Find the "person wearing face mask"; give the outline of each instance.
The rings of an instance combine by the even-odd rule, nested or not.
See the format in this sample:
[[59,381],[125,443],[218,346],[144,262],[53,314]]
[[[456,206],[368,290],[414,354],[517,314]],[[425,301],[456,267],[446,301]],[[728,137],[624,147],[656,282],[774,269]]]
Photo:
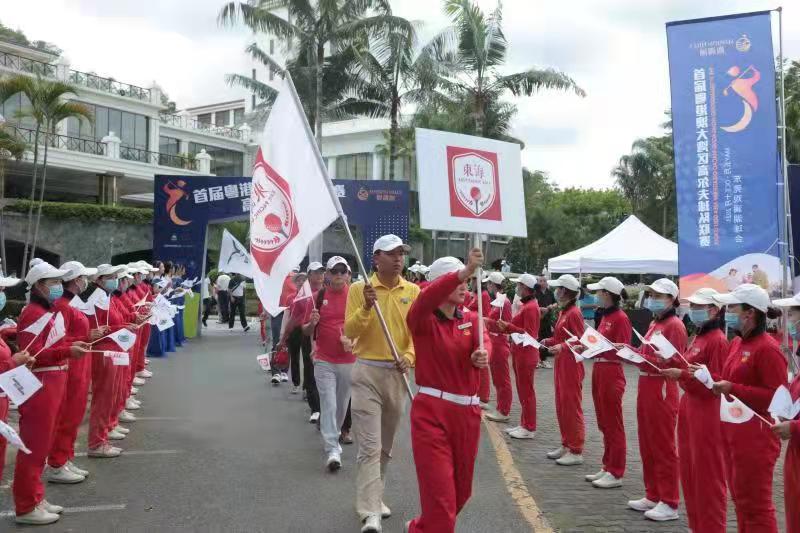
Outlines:
[[697,332],[684,357],[691,365],[686,369],[669,368],[661,371],[664,376],[679,383],[684,392],[680,400],[677,431],[680,466],[680,476],[690,529],[699,532],[726,532],[726,500],[727,496],[719,397],[694,377],[694,372],[705,366],[712,375],[720,375],[728,353],[728,343],[724,331],[724,313],[714,299],[718,292],[710,288],[701,288],[688,298],[690,306],[689,315],[693,324],[697,327]]
[[[642,462],[644,482],[646,493],[644,498],[628,501],[628,507],[644,513],[645,518],[656,521],[678,520],[679,490],[679,469],[675,436],[679,399],[678,385],[648,364],[643,362],[637,364],[640,370],[637,400],[637,417],[640,455]],[[679,288],[668,278],[660,278],[646,288],[651,296],[645,300],[645,307],[653,313],[653,320],[645,336],[648,342],[655,334],[660,333],[681,353],[686,352],[687,334],[684,324],[677,316],[676,310],[679,305]],[[640,355],[659,368],[679,368],[685,366],[677,356],[666,360],[659,356],[652,345],[644,344],[639,351]]]
[[[91,348],[85,343],[62,337],[46,349],[45,344],[55,322],[58,311],[54,304],[63,294],[61,277],[68,273],[43,262],[33,267],[24,278],[30,289],[30,303],[24,307],[19,317],[17,342],[36,358],[28,363],[43,386],[19,407],[19,434],[30,450],[30,454],[19,451],[17,455],[12,489],[17,523],[38,525],[52,523],[58,520],[63,508],[49,503],[44,498],[42,475],[46,459],[50,451],[55,427],[67,381],[67,361],[71,358],[79,358],[85,356]],[[48,313],[53,313],[54,317],[38,335],[24,330]],[[69,330],[69,317],[62,314],[65,326]]]
[[[592,394],[596,415],[598,428],[603,435],[604,452],[602,459],[602,469],[598,472],[585,477],[595,488],[615,488],[621,486],[626,466],[626,441],[622,403],[626,384],[622,361],[612,349],[593,356],[592,375]],[[608,340],[613,343],[630,344],[632,333],[631,323],[627,315],[620,305],[628,296],[622,282],[613,277],[604,277],[597,283],[587,285],[587,289],[594,292],[598,302],[597,319],[597,330]]]
[[552,337],[541,341],[555,358],[553,377],[554,378],[556,413],[561,435],[561,444],[558,448],[547,453],[548,458],[563,466],[579,465],[583,463],[582,455],[585,438],[585,426],[582,408],[582,385],[585,373],[582,361],[578,361],[566,345],[567,340],[574,335],[580,338],[585,328],[581,312],[576,303],[581,294],[580,282],[573,275],[565,274],[556,279],[547,281],[549,287],[553,289],[560,310]]
[[[162,331],[157,328],[151,329],[151,333],[147,347],[147,354],[156,357],[162,357],[166,355],[166,351],[165,336]],[[148,299],[153,302],[166,288],[166,281],[159,279],[152,279],[150,286],[153,295]]]
[[[481,410],[489,410],[490,386],[491,379],[488,367],[480,371],[480,385],[478,395],[480,400]],[[465,303],[464,308],[474,313],[478,313],[477,283],[473,278],[471,291],[467,293],[469,303]],[[491,299],[486,287],[482,287],[481,295],[481,299],[482,310],[484,315],[489,315],[491,306]]]
[[[73,461],[75,454],[74,445],[87,407],[89,385],[91,377],[91,357],[83,357],[69,362],[66,390],[57,420],[52,446],[47,461],[48,466],[46,477],[50,483],[74,484],[84,481],[89,472],[74,465]],[[89,318],[71,302],[77,297],[76,306],[86,305],[78,296],[88,288],[88,277],[96,275],[98,269],[88,268],[76,261],[69,261],[59,268],[67,272],[62,278],[64,290],[63,295],[55,301],[54,307],[68,318],[65,322],[67,326],[67,340],[87,342],[96,340],[103,336],[103,329],[90,327]]]
[[489,367],[491,372],[491,376],[496,392],[496,412],[491,412],[486,415],[487,420],[498,422],[508,422],[512,401],[512,388],[509,369],[509,359],[511,352],[508,335],[501,332],[496,325],[497,321],[510,322],[513,317],[511,309],[511,303],[503,292],[504,276],[501,272],[492,272],[483,280],[492,299],[486,321],[491,343],[491,350],[492,356]]
[[[714,383],[712,391],[718,395],[734,396],[765,418],[770,418],[767,410],[776,389],[787,382],[787,362],[777,342],[766,333],[766,319],[779,317],[777,310],[771,307],[768,292],[753,284],[742,284],[729,294],[713,295],[715,302],[726,306],[725,320],[729,328],[740,334],[732,340],[722,372],[722,378]],[[756,416],[743,423],[722,422],[722,431],[729,476],[729,487],[735,506],[739,532],[757,531],[765,533],[778,532],[776,514],[772,496],[773,471],[781,449],[780,440],[770,431],[771,427]]]
[[[800,533],[800,480],[800,415],[790,420],[781,418],[772,427],[773,433],[781,439],[788,442],[783,469],[786,533]],[[773,305],[783,308],[788,308],[788,320],[787,324],[790,335],[795,342],[800,341],[800,332],[798,326],[800,319],[800,293],[791,298],[774,300]],[[789,387],[792,401],[797,402],[800,398],[800,373],[794,377]]]
[[478,450],[481,419],[478,394],[481,369],[488,367],[490,341],[486,332],[480,337],[477,313],[460,311],[467,290],[466,282],[483,263],[483,253],[477,248],[470,251],[467,267],[454,257],[440,258],[431,265],[431,283],[419,296],[410,309],[407,320],[417,351],[416,380],[419,390],[412,403],[410,416],[412,445],[418,480],[421,514],[405,526],[408,533],[454,533],[457,516],[471,496],[474,465]]
[[[513,343],[511,349],[518,397],[521,405],[521,414],[520,425],[506,430],[510,437],[517,439],[534,439],[536,426],[536,402],[534,374],[539,361],[539,350],[532,346],[527,346],[523,343]],[[539,331],[540,323],[540,310],[534,292],[538,280],[533,276],[526,273],[517,278],[510,280],[517,285],[516,293],[520,296],[521,307],[510,323],[500,320],[496,323],[501,333],[508,333],[526,334],[536,340]]]

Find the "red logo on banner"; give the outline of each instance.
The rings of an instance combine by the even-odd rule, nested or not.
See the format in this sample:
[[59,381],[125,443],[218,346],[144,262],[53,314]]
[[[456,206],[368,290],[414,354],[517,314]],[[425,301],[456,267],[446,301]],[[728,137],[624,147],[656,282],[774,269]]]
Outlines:
[[274,264],[283,250],[300,232],[292,200],[290,186],[263,158],[261,150],[259,148],[253,173],[253,194],[251,200],[251,254],[261,271],[269,275]]
[[499,178],[497,153],[451,146],[447,146],[447,152],[451,216],[498,221],[502,220],[499,192]]

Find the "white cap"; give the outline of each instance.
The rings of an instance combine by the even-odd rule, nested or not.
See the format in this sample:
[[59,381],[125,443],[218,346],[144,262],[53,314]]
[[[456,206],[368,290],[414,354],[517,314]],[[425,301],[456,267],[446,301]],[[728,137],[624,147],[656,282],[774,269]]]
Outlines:
[[9,287],[15,286],[22,282],[22,279],[14,277],[6,277],[0,276],[0,287],[4,288]]
[[490,282],[496,285],[501,285],[505,281],[505,277],[502,273],[498,272],[491,272],[487,277],[482,280],[485,283]]
[[307,268],[307,273],[314,272],[314,271],[323,270],[325,267],[321,264],[323,263],[317,262],[316,261],[310,263]]
[[373,246],[373,253],[380,251],[389,252],[398,248],[402,248],[406,252],[410,251],[410,246],[403,243],[402,239],[396,235],[390,234],[389,235],[385,235],[376,240]]
[[42,261],[31,268],[25,278],[26,283],[30,286],[43,279],[61,278],[68,271],[58,269],[48,263]]
[[97,266],[97,276],[108,276],[115,275],[119,278],[121,273],[126,272],[127,267],[123,265],[119,265],[115,266],[108,264],[102,264]]
[[536,277],[527,273],[525,273],[516,278],[509,280],[514,283],[520,283],[526,286],[531,289],[535,287],[538,282]]
[[29,262],[29,268],[32,268],[40,264],[45,263],[43,262],[45,261],[40,258],[32,258]]
[[440,258],[433,262],[430,267],[430,271],[428,278],[431,282],[443,275],[459,271],[464,268],[464,264],[459,260],[454,257],[447,257]]
[[141,267],[143,271],[156,272],[158,272],[159,269],[155,267],[147,262],[143,260],[139,261],[135,264]]
[[299,265],[296,265],[292,270],[292,272],[296,272],[294,273],[300,272],[301,269]]
[[554,280],[548,280],[547,282],[548,286],[553,288],[558,287],[562,287],[576,292],[580,290],[580,283],[575,277],[570,274],[565,274]]
[[350,266],[344,258],[340,256],[332,256],[327,262],[327,270],[332,270],[335,266],[340,265],[345,265],[349,272],[350,270]]
[[139,262],[133,263],[127,263],[128,273],[133,274],[146,274],[151,270],[146,267]]
[[421,272],[421,264],[418,262],[408,268],[408,271],[412,273],[417,273]]
[[[800,292],[794,296],[790,298],[778,299],[772,301],[772,305],[779,307],[800,307]],[[0,286],[2,286],[2,278],[0,278]]]
[[714,296],[720,294],[715,289],[706,287],[697,290],[697,291],[687,298],[687,301],[693,304],[702,305],[711,305],[722,306],[719,302],[715,301]]
[[725,294],[718,294],[712,297],[717,302],[723,305],[747,304],[760,311],[766,313],[771,303],[767,291],[754,284],[742,284],[734,289],[731,293]]
[[596,283],[587,285],[587,289],[591,291],[605,290],[616,295],[620,295],[624,289],[624,284],[615,277],[604,277]]
[[645,287],[647,289],[657,293],[664,294],[668,294],[674,298],[678,298],[679,290],[676,284],[667,278],[662,278]]
[[82,276],[93,276],[97,274],[97,268],[88,268],[78,261],[69,261],[61,265],[60,269],[68,272],[61,278],[65,281],[70,281]]

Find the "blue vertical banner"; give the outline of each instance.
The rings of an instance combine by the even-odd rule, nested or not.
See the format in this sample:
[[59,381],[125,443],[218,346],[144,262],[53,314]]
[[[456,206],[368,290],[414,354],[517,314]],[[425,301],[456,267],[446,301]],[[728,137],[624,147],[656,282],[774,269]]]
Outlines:
[[780,259],[780,219],[782,213],[778,149],[775,74],[770,11],[667,23],[678,217],[679,266],[682,296],[702,287],[711,287],[726,293],[742,283],[755,283],[776,294],[782,281]]

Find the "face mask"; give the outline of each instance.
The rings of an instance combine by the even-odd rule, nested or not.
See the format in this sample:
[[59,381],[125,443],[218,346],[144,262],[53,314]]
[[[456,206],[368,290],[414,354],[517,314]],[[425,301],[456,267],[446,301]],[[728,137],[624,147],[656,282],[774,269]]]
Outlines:
[[740,316],[738,313],[730,312],[725,312],[725,321],[726,325],[729,329],[740,330]]
[[667,306],[665,302],[661,300],[657,300],[652,298],[645,299],[645,307],[650,310],[654,313],[659,313],[665,310]]
[[699,326],[703,324],[708,321],[710,317],[708,309],[690,309],[689,314],[691,320],[694,324]]
[[52,303],[63,295],[63,286],[61,284],[49,286],[48,300]]
[[6,292],[0,292],[0,310],[1,310],[5,307],[7,300],[5,293]]
[[104,283],[104,287],[107,291],[111,292],[116,291],[119,285],[119,280],[117,279],[113,279],[109,280],[105,280]]

